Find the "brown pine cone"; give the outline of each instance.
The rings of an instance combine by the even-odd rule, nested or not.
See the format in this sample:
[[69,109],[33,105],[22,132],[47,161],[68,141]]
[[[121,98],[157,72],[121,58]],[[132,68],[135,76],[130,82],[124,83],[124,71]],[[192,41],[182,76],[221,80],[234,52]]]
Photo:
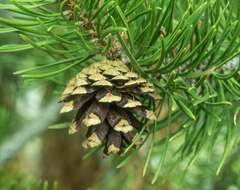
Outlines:
[[[135,73],[130,71],[128,67],[121,61],[110,61],[106,60],[101,62],[95,63],[85,68],[70,81],[64,91],[61,100],[64,104],[61,113],[68,112],[74,110],[78,110],[78,111],[70,127],[69,132],[74,133],[78,131],[81,127],[85,126],[89,128],[86,137],[87,138],[83,143],[83,147],[88,148],[104,145],[105,147],[104,152],[107,154],[114,154],[119,153],[128,145],[132,143],[134,138],[143,125],[136,117],[142,117],[151,120],[155,120],[156,118],[153,112],[145,107],[142,103],[141,99],[154,99],[154,92],[153,85],[149,83]],[[138,140],[135,144],[136,145],[140,144]]]

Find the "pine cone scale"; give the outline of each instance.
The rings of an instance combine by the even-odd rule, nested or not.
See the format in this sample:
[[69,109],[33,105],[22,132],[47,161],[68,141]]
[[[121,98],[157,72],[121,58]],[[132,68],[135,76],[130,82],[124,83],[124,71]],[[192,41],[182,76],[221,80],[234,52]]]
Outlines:
[[87,109],[86,114],[83,120],[84,125],[86,125],[88,127],[94,125],[96,125],[102,123],[105,119],[107,115],[109,109],[109,105],[107,104],[103,104],[96,101]]

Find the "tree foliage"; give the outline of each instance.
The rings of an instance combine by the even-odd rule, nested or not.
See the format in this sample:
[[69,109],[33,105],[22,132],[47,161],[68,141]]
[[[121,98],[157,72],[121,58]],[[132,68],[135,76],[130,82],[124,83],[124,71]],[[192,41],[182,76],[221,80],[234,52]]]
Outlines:
[[[233,148],[239,144],[240,79],[239,73],[240,65],[240,4],[238,0],[186,0],[182,1],[170,0],[152,0],[148,1],[140,0],[65,0],[57,2],[50,0],[13,0],[13,1],[0,4],[0,10],[4,13],[0,18],[0,34],[4,35],[9,34],[17,35],[20,40],[18,44],[5,44],[1,42],[0,53],[21,51],[36,48],[45,52],[52,57],[53,62],[48,64],[41,64],[41,59],[37,62],[35,67],[28,67],[15,73],[26,79],[41,79],[54,81],[58,89],[62,89],[67,80],[85,66],[94,62],[116,55],[115,47],[124,62],[141,75],[154,84],[156,90],[161,97],[160,101],[156,102],[154,106],[158,115],[165,115],[156,122],[146,124],[152,132],[144,169],[145,175],[153,152],[158,153],[159,164],[152,182],[155,182],[164,163],[170,143],[174,145],[174,139],[180,139],[182,145],[176,149],[173,160],[189,159],[188,167],[195,161],[203,146],[207,144],[211,152],[219,136],[224,136],[225,145],[217,170],[217,174]],[[137,151],[133,149],[131,152],[125,151],[125,156],[121,157],[118,167],[124,166]],[[162,139],[158,136],[164,131]]]

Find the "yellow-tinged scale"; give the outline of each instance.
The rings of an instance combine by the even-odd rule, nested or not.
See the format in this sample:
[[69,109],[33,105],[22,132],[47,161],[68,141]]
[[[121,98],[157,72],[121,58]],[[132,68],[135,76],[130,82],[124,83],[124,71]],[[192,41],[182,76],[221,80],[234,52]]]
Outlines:
[[99,117],[100,116],[95,115],[97,114],[91,113],[85,117],[82,122],[83,122],[84,125],[88,127],[102,123],[101,122],[101,121]]
[[86,148],[93,148],[102,144],[101,140],[99,139],[96,133],[94,133],[88,137],[82,144],[83,147]]
[[115,69],[123,73],[125,73],[129,72],[129,69],[125,67],[120,66],[116,66],[118,67],[115,67]]
[[104,71],[114,68],[110,65],[108,65],[104,64],[99,68]]
[[91,75],[88,77],[90,80],[96,81],[103,80],[107,79],[106,78],[106,77],[99,73]]
[[97,68],[101,67],[102,63],[103,62],[99,62],[95,63],[91,65],[93,68]]
[[140,78],[136,80],[131,80],[124,84],[125,88],[126,87],[134,85],[137,85],[148,82],[144,79]]
[[113,86],[112,83],[106,80],[101,80],[96,82],[95,82],[91,85],[94,86],[105,86],[112,87]]
[[85,86],[89,84],[87,81],[88,80],[82,79],[77,79],[75,83],[76,86]]
[[91,67],[90,68],[86,68],[81,71],[83,74],[91,75],[94,74],[99,73],[99,69]]
[[68,82],[67,87],[74,86],[76,81],[76,78],[73,78]]
[[128,133],[128,132],[133,130],[133,125],[132,127],[126,119],[122,119],[114,126],[114,130],[123,132],[124,133]]
[[135,81],[138,82],[139,84],[146,83],[148,82],[143,78],[139,78]]
[[108,148],[107,152],[109,153],[107,154],[115,154],[119,152],[120,150],[121,149],[117,147],[113,144],[111,144]]
[[121,81],[127,81],[129,78],[123,75],[119,75],[114,77],[110,80],[116,81],[121,80],[119,81],[123,80]]
[[110,64],[115,67],[116,66],[117,66],[122,62],[116,61],[111,61]]
[[142,102],[138,102],[140,101],[128,99],[127,103],[122,107],[127,108],[133,108],[139,106],[143,105],[140,103]]
[[154,89],[150,87],[146,86],[144,87],[140,87],[140,90],[145,93],[155,92],[154,91]]
[[117,102],[121,101],[121,96],[117,96],[112,94],[113,93],[108,92],[105,96],[100,99],[99,98],[99,102],[106,103]]
[[68,102],[64,103],[64,104],[60,112],[61,113],[65,113],[73,110],[74,106],[74,102],[72,101]]
[[115,69],[109,69],[105,71],[102,73],[105,75],[113,76],[117,76],[120,75],[120,72]]
[[86,79],[87,77],[88,76],[81,72],[78,74],[77,74],[76,78],[79,79]]
[[68,130],[69,134],[73,134],[77,132],[77,127],[76,122],[73,121],[70,125],[69,128],[69,132]]
[[72,93],[74,91],[75,87],[76,86],[67,86],[63,93],[63,95],[67,95]]
[[128,74],[127,72],[125,76],[129,78],[138,78],[138,74],[137,74],[133,72],[128,72]]
[[150,119],[148,120],[152,120],[155,121],[157,119],[153,111],[147,110],[145,110],[146,116],[146,118]]
[[72,95],[77,95],[77,94],[81,95],[86,94],[88,93],[86,88],[84,87],[77,87],[72,93]]

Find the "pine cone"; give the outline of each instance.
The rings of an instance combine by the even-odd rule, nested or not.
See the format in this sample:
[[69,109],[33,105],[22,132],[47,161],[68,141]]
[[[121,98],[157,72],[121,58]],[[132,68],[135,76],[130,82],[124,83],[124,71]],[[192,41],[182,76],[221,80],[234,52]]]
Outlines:
[[[153,111],[149,110],[141,103],[141,99],[152,99],[154,91],[153,86],[135,73],[130,71],[126,65],[120,61],[106,61],[95,63],[85,68],[70,81],[64,91],[61,100],[64,104],[61,113],[76,110],[78,111],[70,127],[69,132],[74,133],[84,126],[88,127],[87,138],[83,143],[83,147],[90,148],[104,144],[105,146],[104,152],[107,154],[112,154],[119,153],[127,146],[132,143],[134,138],[143,125],[136,117],[142,117],[151,120],[155,120],[156,118]],[[138,145],[139,141],[134,144]]]

